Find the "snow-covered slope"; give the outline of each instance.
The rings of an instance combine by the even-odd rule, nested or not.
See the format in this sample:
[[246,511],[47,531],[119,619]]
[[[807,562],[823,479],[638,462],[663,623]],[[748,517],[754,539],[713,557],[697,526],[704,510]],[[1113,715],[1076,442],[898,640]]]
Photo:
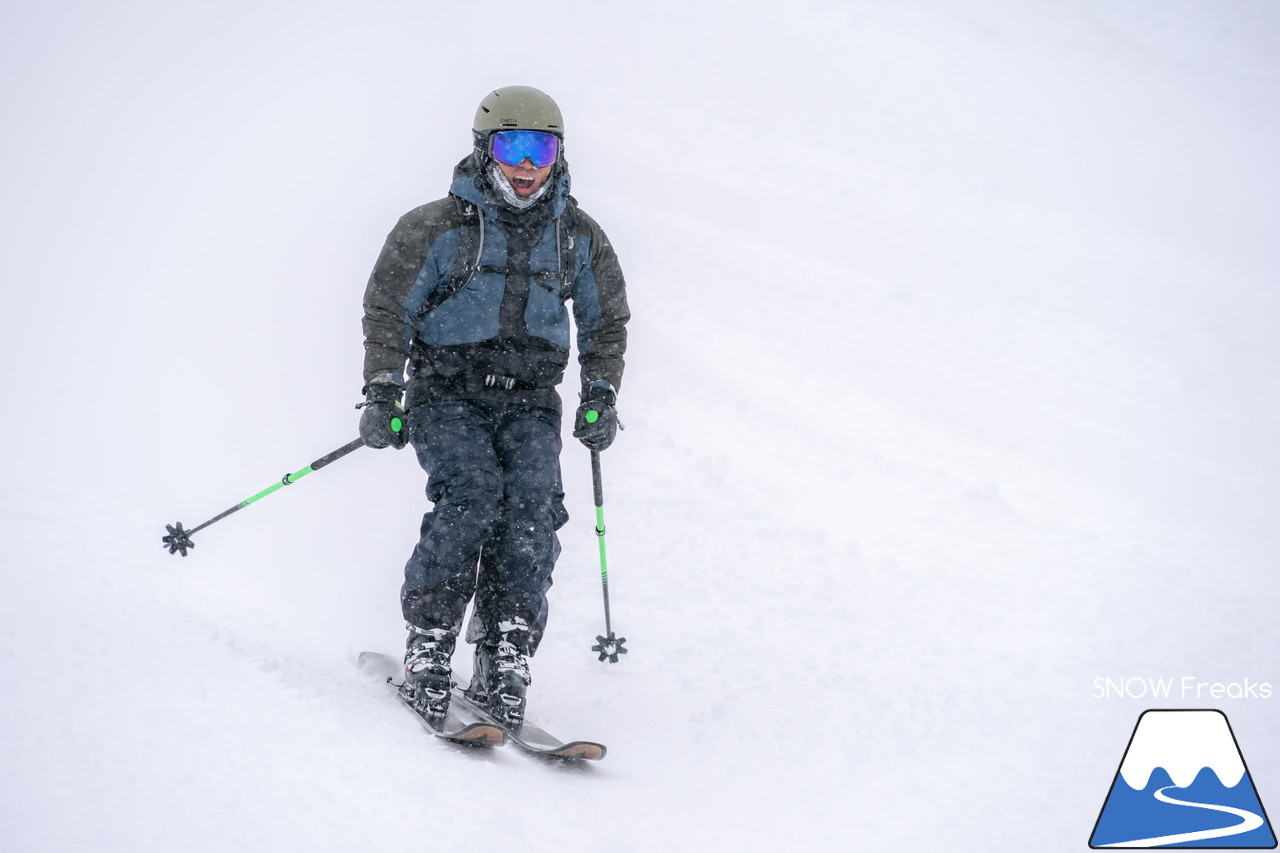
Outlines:
[[[1277,328],[1277,11],[1259,3],[1055,2],[582,3],[448,8],[386,1],[361,7],[231,2],[206,10],[73,3],[6,8],[1,29],[4,190],[0,221],[8,309],[0,317],[6,458],[0,492],[0,826],[7,850],[384,850],[434,846],[483,850],[1081,850],[1144,700],[1093,699],[1096,676],[1159,675],[1276,682]],[[603,626],[586,451],[566,446],[569,509],[548,637],[535,663],[531,710],[551,731],[610,745],[602,765],[573,770],[439,745],[353,667],[357,652],[400,645],[399,574],[425,506],[422,476],[407,453],[362,451],[202,533],[185,561],[158,547],[165,522],[198,523],[353,437],[360,376],[360,293],[384,235],[403,211],[443,193],[482,92],[512,82],[543,87],[565,108],[576,197],[608,229],[628,276],[634,323],[619,442],[604,455],[614,624],[632,652],[612,667],[588,651]],[[1223,700],[1264,800],[1280,775],[1272,700]]]

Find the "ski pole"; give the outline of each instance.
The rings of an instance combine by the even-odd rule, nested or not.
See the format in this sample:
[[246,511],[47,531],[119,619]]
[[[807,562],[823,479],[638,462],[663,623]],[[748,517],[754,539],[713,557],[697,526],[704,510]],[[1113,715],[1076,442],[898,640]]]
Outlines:
[[[180,521],[172,525],[166,525],[167,535],[161,538],[163,546],[168,548],[170,554],[180,553],[183,557],[187,556],[187,550],[196,547],[190,537],[195,533],[252,504],[283,487],[292,484],[308,474],[320,469],[365,445],[364,438],[359,438],[314,461],[304,468],[291,474],[286,473],[282,479],[194,528],[184,529]],[[392,431],[398,433],[404,428],[402,417],[392,415],[390,426]]]
[[608,576],[605,537],[605,525],[603,507],[603,491],[599,451],[591,451],[591,457],[595,505],[596,509],[596,533],[598,537],[606,634],[596,638],[598,643],[591,649],[599,653],[599,660],[617,664],[620,655],[629,652],[624,646],[625,638],[616,637],[611,627],[608,586]]

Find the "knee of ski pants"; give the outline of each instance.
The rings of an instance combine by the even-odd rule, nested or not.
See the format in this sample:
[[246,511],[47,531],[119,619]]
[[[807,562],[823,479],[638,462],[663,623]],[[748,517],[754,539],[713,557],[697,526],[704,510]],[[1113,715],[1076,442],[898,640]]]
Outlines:
[[448,525],[447,537],[473,540],[477,550],[492,533],[500,516],[503,497],[503,478],[499,472],[480,468],[473,468],[439,479],[432,477],[428,485],[427,495],[434,505],[433,511],[424,516],[421,534],[425,537],[435,518]]

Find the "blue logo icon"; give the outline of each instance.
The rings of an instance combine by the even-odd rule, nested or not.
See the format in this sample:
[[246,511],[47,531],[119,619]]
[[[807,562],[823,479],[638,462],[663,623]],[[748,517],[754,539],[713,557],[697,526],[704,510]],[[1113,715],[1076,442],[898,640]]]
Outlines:
[[1277,841],[1226,716],[1219,710],[1147,710],[1140,716],[1095,826],[1089,845],[1093,849],[1110,848],[1148,849],[1172,847],[1187,848],[1276,849]]

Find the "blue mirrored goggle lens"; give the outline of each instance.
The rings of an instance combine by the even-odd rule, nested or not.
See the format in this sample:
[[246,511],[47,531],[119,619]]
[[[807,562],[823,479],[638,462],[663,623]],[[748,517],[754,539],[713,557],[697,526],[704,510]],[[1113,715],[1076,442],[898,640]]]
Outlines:
[[495,159],[512,166],[519,165],[526,158],[531,159],[535,168],[543,168],[554,163],[558,157],[559,139],[551,134],[537,131],[521,130],[499,132],[493,135],[491,153]]

